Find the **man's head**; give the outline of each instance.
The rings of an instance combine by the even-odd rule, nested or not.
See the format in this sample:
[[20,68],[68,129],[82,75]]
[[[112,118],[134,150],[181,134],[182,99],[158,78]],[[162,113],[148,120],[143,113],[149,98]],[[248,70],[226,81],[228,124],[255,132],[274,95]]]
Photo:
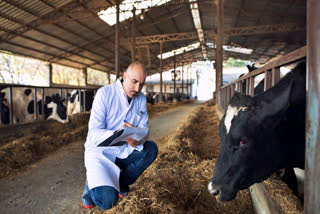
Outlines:
[[145,82],[146,77],[146,73],[143,65],[139,62],[134,62],[130,64],[125,73],[124,71],[123,77],[123,81],[122,85],[125,92],[128,97],[132,98],[138,95],[138,94],[142,89]]

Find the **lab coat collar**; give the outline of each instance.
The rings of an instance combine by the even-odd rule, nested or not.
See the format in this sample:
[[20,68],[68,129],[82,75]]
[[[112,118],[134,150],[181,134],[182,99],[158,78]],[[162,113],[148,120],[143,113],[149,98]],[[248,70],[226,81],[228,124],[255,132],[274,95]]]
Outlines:
[[131,102],[129,105],[127,94],[126,96],[126,94],[123,88],[122,83],[123,79],[121,79],[119,78],[116,82],[116,84],[120,91],[123,95],[124,100],[125,99],[129,106],[134,102],[135,98],[136,97],[133,97]]

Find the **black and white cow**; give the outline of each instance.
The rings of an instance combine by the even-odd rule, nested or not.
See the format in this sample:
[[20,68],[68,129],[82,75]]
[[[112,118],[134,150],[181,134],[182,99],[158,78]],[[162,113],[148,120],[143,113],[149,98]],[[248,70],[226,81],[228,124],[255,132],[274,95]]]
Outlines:
[[[13,115],[13,123],[22,123],[30,121],[34,119],[34,96],[30,88],[13,88],[12,91]],[[58,121],[62,123],[66,123],[69,121],[67,115],[67,110],[63,103],[64,100],[58,94],[54,94],[50,96],[49,95],[45,96],[44,109],[44,113],[45,119],[53,119]],[[37,93],[37,104],[38,114],[41,115],[43,114],[42,109],[42,98],[41,93]],[[4,88],[6,89],[1,90],[5,97],[6,103],[9,101],[8,96],[9,92],[9,88]]]
[[[254,95],[256,95],[260,94],[264,92],[264,77],[262,80],[258,80],[256,85],[254,89]],[[257,69],[259,69],[253,64],[252,66],[248,65],[247,64],[248,71],[249,73]],[[241,84],[241,92],[246,93],[246,82],[243,81]],[[239,77],[239,78],[245,75],[246,74],[241,74]]]
[[305,62],[301,63],[278,82],[274,87],[255,97],[251,97],[241,93],[234,94],[226,111],[219,124],[219,132],[221,145],[213,176],[208,185],[209,192],[215,195],[219,194],[219,200],[223,202],[234,199],[238,191],[249,187],[255,183],[260,182],[266,179],[273,173],[279,169],[296,167],[300,168],[304,168],[305,156],[305,122],[306,100],[306,67]]
[[[69,96],[68,94],[68,100],[67,109],[68,115],[80,113],[81,111],[81,106],[84,107],[84,101],[83,99],[84,95],[84,91],[82,90],[80,90],[81,100],[79,94],[79,90],[73,90]],[[94,91],[92,90],[86,90],[85,93],[85,111],[90,111],[92,107],[92,105],[94,98]]]

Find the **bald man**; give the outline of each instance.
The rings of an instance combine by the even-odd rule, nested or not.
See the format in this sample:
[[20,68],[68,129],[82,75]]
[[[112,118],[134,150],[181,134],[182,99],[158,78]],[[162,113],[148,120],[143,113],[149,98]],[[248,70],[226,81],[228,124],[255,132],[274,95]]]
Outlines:
[[136,62],[130,64],[127,70],[123,75],[123,79],[119,79],[113,84],[107,85],[99,89],[96,93],[92,108],[89,122],[88,133],[85,145],[85,163],[87,180],[82,198],[83,206],[90,209],[96,205],[102,209],[106,210],[111,208],[117,204],[118,199],[123,197],[130,191],[129,186],[134,183],[143,172],[156,158],[158,151],[156,144],[152,141],[148,140],[148,133],[140,142],[127,136],[126,141],[120,142],[112,146],[97,146],[124,127],[136,127],[148,129],[148,116],[146,104],[146,98],[141,91],[145,82],[146,74],[143,64]]

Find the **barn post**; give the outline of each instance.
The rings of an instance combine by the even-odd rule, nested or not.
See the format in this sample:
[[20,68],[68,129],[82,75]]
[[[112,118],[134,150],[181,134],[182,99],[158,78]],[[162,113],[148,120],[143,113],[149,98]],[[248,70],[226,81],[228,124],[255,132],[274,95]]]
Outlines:
[[174,66],[173,75],[174,79],[173,77],[174,83],[174,90],[173,93],[175,98],[176,92],[176,69],[175,71],[176,67],[176,62],[175,51],[174,53],[174,57],[173,55],[174,59],[173,57],[174,62]]
[[9,97],[8,95],[9,101],[8,100],[9,104],[9,114],[10,124],[13,124],[13,107],[14,109],[13,104],[12,97],[13,99],[12,94],[12,88],[13,87],[9,86]]
[[52,83],[52,72],[53,68],[51,62],[49,65],[48,63],[49,75],[49,81],[48,79],[49,83],[49,87],[51,87]]
[[221,95],[222,77],[223,57],[223,41],[224,21],[224,9],[223,0],[218,0],[217,11],[217,20],[218,20],[217,24],[217,28],[216,47],[216,63],[215,61],[216,67],[216,91],[217,105],[218,111],[220,107],[224,107],[220,105],[222,104],[221,99]]
[[163,71],[162,62],[163,64],[162,59],[163,43],[164,42],[160,42],[160,100],[158,101],[163,102],[163,78],[162,73]]
[[41,94],[42,98],[41,96],[42,100],[41,105],[42,115],[42,119],[45,120],[44,106],[45,98],[44,100],[45,95],[44,88],[41,88]]
[[320,1],[316,0],[308,0],[307,3],[307,72],[307,97],[306,120],[306,150],[305,173],[305,183],[304,206],[304,212],[308,214],[314,214],[319,213],[320,207],[320,185],[319,181],[320,173],[320,128],[319,124],[320,118],[320,66],[320,44],[319,40],[320,36],[320,19],[317,18],[320,10]]
[[119,45],[120,47],[119,41],[120,43],[119,36],[120,33],[119,18],[120,9],[119,4],[119,0],[116,0],[116,14],[115,37],[115,70],[116,78],[117,80],[120,76],[119,71]]
[[84,81],[84,85],[87,86],[87,67],[85,67],[82,69]]
[[265,77],[264,84],[264,91],[269,90],[267,89],[271,88],[272,84],[272,72],[268,70],[264,72]]
[[33,99],[34,105],[34,119],[37,120],[38,118],[38,110],[37,101],[38,103],[37,98],[37,89],[35,86],[34,91],[34,101]]
[[111,84],[111,73],[112,72],[108,71],[107,76],[108,80],[108,84]]
[[183,76],[184,72],[184,69],[183,71],[184,67],[184,62],[182,62],[181,74],[182,86],[182,95],[183,97],[184,89],[184,74]]
[[132,33],[131,31],[132,35],[132,50],[131,61],[134,62],[136,58],[136,40],[135,29],[136,31],[135,27],[136,11],[136,9],[133,5],[132,14],[133,14],[132,21],[132,28],[131,26]]
[[186,77],[187,75],[186,80],[186,86],[187,92],[186,90],[186,95],[189,96],[189,67],[187,67],[187,72],[186,70],[187,74]]
[[274,67],[276,68],[272,68],[272,83],[271,83],[273,87],[280,79],[280,68],[278,67]]

